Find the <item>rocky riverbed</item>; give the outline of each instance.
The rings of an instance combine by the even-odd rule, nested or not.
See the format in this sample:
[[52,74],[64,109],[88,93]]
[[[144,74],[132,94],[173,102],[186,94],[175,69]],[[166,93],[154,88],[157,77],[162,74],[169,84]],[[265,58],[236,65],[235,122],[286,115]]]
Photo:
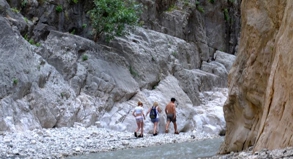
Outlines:
[[[0,158],[11,159],[24,158],[28,159],[41,158],[51,159],[60,158],[65,158],[70,156],[109,151],[114,151],[120,149],[140,148],[171,143],[189,142],[198,140],[215,138],[220,136],[210,135],[206,133],[190,132],[181,133],[178,135],[171,133],[165,134],[158,134],[156,137],[151,134],[144,134],[144,138],[135,138],[132,132],[121,132],[93,126],[87,128],[76,125],[70,128],[38,129],[30,131],[16,132],[0,132]],[[274,159],[283,158],[293,158],[293,149],[289,148],[270,151],[268,150],[264,150],[253,153],[252,148],[250,150],[237,153],[232,152],[232,153],[225,155],[221,155],[210,157],[212,159],[235,159],[259,159],[270,158]]]
[[132,132],[122,132],[101,128],[94,127],[94,126],[86,128],[81,126],[76,126],[71,128],[40,129],[39,129],[14,133],[10,132],[2,132],[0,136],[0,158],[65,158],[69,156],[99,152],[108,151],[112,151],[120,149],[138,148],[164,144],[194,141],[203,139],[218,137],[202,133],[192,132],[181,133],[178,135],[171,133],[165,134],[158,134],[156,137],[151,134],[144,134],[144,138],[135,138]]

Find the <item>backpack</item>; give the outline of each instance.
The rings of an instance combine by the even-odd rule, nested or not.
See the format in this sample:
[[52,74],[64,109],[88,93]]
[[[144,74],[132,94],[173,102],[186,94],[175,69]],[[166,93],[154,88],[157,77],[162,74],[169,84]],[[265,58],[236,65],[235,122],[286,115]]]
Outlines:
[[156,107],[154,105],[151,109],[150,114],[150,118],[152,119],[156,119],[157,115]]

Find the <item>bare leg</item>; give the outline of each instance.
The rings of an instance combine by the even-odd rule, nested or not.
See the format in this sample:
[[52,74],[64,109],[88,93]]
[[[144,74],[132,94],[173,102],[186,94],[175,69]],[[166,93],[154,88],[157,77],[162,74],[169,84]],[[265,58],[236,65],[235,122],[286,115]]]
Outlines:
[[140,122],[141,128],[141,135],[143,135],[143,122]]
[[168,133],[168,130],[170,122],[169,119],[166,124],[165,132]]
[[155,122],[154,124],[154,128],[153,132],[155,132],[152,134],[156,134],[157,130],[157,128],[158,122]]
[[140,124],[139,123],[141,122],[137,122],[137,128],[135,132],[138,132],[140,128]]
[[177,130],[177,123],[175,122],[173,122],[174,127],[175,131],[175,133],[179,132]]

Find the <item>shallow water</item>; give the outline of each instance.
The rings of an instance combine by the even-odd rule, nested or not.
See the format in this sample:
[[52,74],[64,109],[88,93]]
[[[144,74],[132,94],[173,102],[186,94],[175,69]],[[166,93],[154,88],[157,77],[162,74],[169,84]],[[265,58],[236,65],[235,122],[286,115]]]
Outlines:
[[208,139],[207,139],[199,141],[179,143],[161,145],[159,146],[155,146],[143,148],[132,149],[120,150],[90,154],[79,156],[68,157],[68,159],[118,159],[116,158],[123,159],[135,158],[144,159],[150,159],[148,158],[157,159],[180,159],[178,158],[190,159],[203,158],[213,156],[217,153],[221,144],[224,140],[223,136],[222,138]]

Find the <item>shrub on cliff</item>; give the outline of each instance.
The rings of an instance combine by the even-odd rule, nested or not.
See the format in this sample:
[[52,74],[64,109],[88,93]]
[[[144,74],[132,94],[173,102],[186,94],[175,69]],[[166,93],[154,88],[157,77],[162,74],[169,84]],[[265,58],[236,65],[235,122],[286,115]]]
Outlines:
[[131,26],[137,25],[138,24],[139,16],[139,5],[138,5],[132,0],[94,0],[94,4],[95,6],[91,11],[90,9],[89,13],[94,30],[95,34],[95,40],[100,37],[103,33],[108,41],[114,38],[114,36],[122,36],[126,34],[127,32],[126,25]]

